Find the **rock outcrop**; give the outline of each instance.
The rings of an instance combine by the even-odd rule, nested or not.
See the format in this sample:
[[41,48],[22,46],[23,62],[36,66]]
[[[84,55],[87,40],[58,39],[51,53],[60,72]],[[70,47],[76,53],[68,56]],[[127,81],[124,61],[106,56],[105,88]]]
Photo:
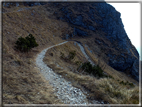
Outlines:
[[[82,3],[77,3],[79,2],[73,3],[69,2],[65,3],[61,2],[57,3],[42,3],[26,2],[21,5],[33,6],[40,5],[44,5],[44,6],[47,10],[53,11],[53,16],[51,16],[51,18],[55,18],[62,21],[66,22],[74,29],[71,35],[69,34],[65,34],[65,38],[67,39],[71,38],[69,36],[73,37],[74,38],[78,37],[79,38],[86,38],[86,44],[89,45],[90,49],[95,52],[96,51],[94,47],[96,46],[100,48],[100,53],[95,53],[98,54],[103,53],[105,57],[103,57],[106,63],[115,69],[119,71],[128,73],[132,75],[134,79],[139,80],[139,55],[136,49],[132,44],[125,31],[124,26],[120,17],[122,15],[117,11],[116,11],[114,7],[104,2],[98,3],[100,2],[96,2],[86,3],[88,2]],[[8,7],[11,5],[19,6],[18,2],[14,4],[3,3],[3,6]],[[92,41],[87,40],[88,37],[92,37]],[[49,7],[51,8],[52,6],[53,10],[48,9]]]
[[17,7],[20,5],[31,6],[44,5],[47,3],[43,2],[11,2],[13,3],[9,2],[3,2],[3,6],[6,7],[16,6]]
[[[139,80],[139,55],[136,49],[132,44],[125,31],[124,26],[120,17],[122,15],[117,11],[116,11],[114,7],[104,2],[105,3],[99,3],[95,2],[97,3],[52,3],[50,5],[59,10],[54,12],[57,19],[68,22],[74,29],[73,35],[81,37],[86,37],[86,38],[94,35],[89,33],[92,32],[97,35],[97,33],[101,38],[101,36],[103,37],[101,39],[93,38],[91,38],[95,40],[93,41],[97,43],[99,42],[103,44],[104,45],[98,46],[101,48],[105,50],[104,52],[106,56],[104,56],[109,58],[110,59],[106,61],[110,66],[119,71],[128,73],[132,75],[134,79]],[[97,32],[103,32],[103,36],[101,35]],[[104,41],[109,41],[110,45],[107,44],[107,42],[102,42]]]

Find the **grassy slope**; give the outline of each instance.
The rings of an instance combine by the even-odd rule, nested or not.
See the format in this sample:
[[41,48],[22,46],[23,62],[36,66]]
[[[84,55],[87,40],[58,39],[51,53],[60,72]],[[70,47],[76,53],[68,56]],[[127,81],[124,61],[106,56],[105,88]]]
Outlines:
[[[49,19],[48,17],[49,13],[45,14],[43,9],[40,6],[35,8],[34,7],[27,11],[27,10],[19,12],[14,12],[6,13],[2,14],[3,30],[2,29],[3,41],[3,102],[4,104],[15,103],[36,103],[50,103],[52,104],[57,103],[61,103],[57,98],[48,82],[44,80],[43,76],[41,76],[40,72],[36,67],[35,63],[35,58],[38,53],[43,49],[46,47],[62,42],[62,40],[57,36],[59,36],[65,31],[63,30],[67,31],[66,28],[68,27],[66,23],[61,23],[58,21]],[[22,36],[23,37],[28,36],[29,33],[33,34],[33,35],[36,39],[39,46],[28,53],[21,53],[14,50],[14,45],[18,37]],[[34,16],[30,15],[32,14],[33,10],[35,11]],[[53,35],[55,35],[54,39]],[[19,7],[22,8],[24,7]]]
[[[118,42],[112,43],[107,39],[104,32],[101,32],[103,31],[98,28],[102,26],[96,23],[91,21],[89,15],[87,13],[91,10],[89,9],[94,9],[95,11],[94,15],[95,19],[97,19],[104,20],[98,15],[98,11],[94,8],[96,7],[94,6],[90,3],[82,4],[84,3],[74,3],[76,4],[70,3],[62,3],[54,4],[50,3],[52,4],[48,4],[48,6],[44,6],[46,9],[52,11],[54,14],[54,18],[56,17],[58,19],[64,17],[66,15],[65,11],[71,12],[72,14],[71,13],[70,17],[73,22],[73,19],[80,15],[84,18],[82,19],[84,24],[89,23],[93,23],[93,26],[97,29],[94,31],[86,29],[81,26],[72,24],[69,22],[68,24],[74,28],[75,27],[85,31],[88,32],[88,36],[86,37],[81,37],[81,35],[74,35],[73,39],[76,40],[80,41],[85,45],[86,43],[93,52],[92,57],[95,56],[100,58],[98,59],[103,59],[99,62],[106,62],[108,65],[109,61],[109,57],[107,55],[111,53],[112,54],[119,57],[120,56],[121,56],[122,49],[117,47],[118,46]],[[128,80],[131,79],[136,85],[137,83],[138,82],[130,78],[128,78]],[[128,74],[127,75],[131,75],[129,71],[129,70],[124,71]],[[134,55],[133,53],[134,51],[134,47],[133,49],[129,51]],[[62,9],[63,7],[68,8],[63,11]],[[125,58],[127,58],[127,52],[125,52]],[[114,71],[113,68],[111,71]],[[67,21],[69,20],[63,19]],[[95,57],[94,60],[96,60]],[[125,75],[126,75],[126,74],[122,73]],[[114,72],[110,72],[112,73]],[[51,8],[53,9],[50,9]],[[117,48],[114,48],[115,47]],[[110,70],[110,67],[109,68]]]
[[[43,77],[40,73],[35,64],[35,58],[38,53],[43,49],[47,47],[52,45],[57,44],[63,41],[60,37],[72,31],[72,29],[67,23],[59,21],[53,18],[49,18],[53,15],[52,11],[49,12],[41,6],[30,7],[32,9],[19,12],[15,12],[20,8],[24,8],[22,6],[17,8],[17,7],[10,9],[6,9],[10,13],[3,13],[2,16],[3,28],[2,32],[3,38],[3,104],[14,103],[52,103],[50,104],[57,103],[61,103],[57,98],[52,90],[52,88],[47,81],[45,81]],[[46,60],[50,60],[50,64],[47,64],[52,67],[57,72],[63,75],[68,74],[68,81],[74,81],[73,85],[82,88],[82,90],[86,89],[90,91],[90,96],[88,96],[88,99],[102,99],[111,103],[132,103],[131,102],[138,103],[134,99],[130,100],[130,96],[133,95],[134,98],[138,99],[138,87],[128,89],[124,86],[119,84],[117,80],[122,78],[125,80],[135,81],[132,79],[130,79],[123,74],[119,73],[115,70],[108,66],[104,70],[115,78],[115,81],[110,79],[101,79],[97,80],[96,78],[86,75],[83,75],[79,73],[70,72],[71,68],[67,68],[63,70],[55,65],[54,62],[55,61],[65,67],[66,63],[75,70],[78,67],[73,63],[69,64],[65,62],[59,58],[60,54],[57,53],[51,49],[53,54],[52,60],[48,56]],[[24,37],[28,35],[30,32],[36,39],[39,46],[27,54],[20,53],[14,50],[14,44],[18,37],[22,36]],[[77,47],[73,47],[73,43],[69,43],[67,46],[73,50],[76,49],[77,53],[76,61],[81,60],[83,63],[84,57]],[[117,91],[121,90],[121,96],[126,99],[126,101],[120,97],[114,97],[111,91],[109,91],[110,87],[115,90],[118,84],[119,87]],[[62,48],[56,47],[55,50],[59,48],[59,52],[65,52],[66,56],[68,53],[66,45],[63,44]],[[95,64],[99,60],[94,58],[95,52],[93,55],[88,52],[88,53],[94,60]],[[81,42],[86,43],[85,39],[80,39]],[[123,93],[128,91],[127,96]],[[32,17],[31,13],[35,13]],[[55,57],[59,60],[54,60]],[[122,93],[122,89],[125,90]],[[98,93],[95,96],[94,93]],[[108,90],[106,90],[107,88],[108,86]]]
[[[82,89],[82,91],[86,90],[89,94],[89,95],[86,94],[87,97],[89,101],[92,101],[94,99],[98,100],[102,101],[101,100],[111,103],[118,104],[122,103],[123,104],[138,103],[138,95],[139,89],[138,91],[138,86],[133,87],[129,85],[126,85],[120,84],[120,81],[130,81],[126,75],[122,74],[115,70],[113,70],[113,75],[111,69],[113,68],[111,68],[106,65],[106,66],[104,70],[105,71],[114,78],[103,78],[97,79],[97,78],[87,74],[80,70],[78,72],[77,69],[80,64],[75,63],[78,61],[82,62],[82,63],[86,61],[86,59],[84,58],[80,49],[78,46],[74,45],[74,42],[69,42],[64,45],[59,46],[52,48],[47,51],[46,56],[43,61],[57,73],[63,76],[67,81],[71,81],[73,85],[74,86]],[[75,58],[70,61],[65,59],[61,58],[61,52],[65,54],[63,55],[67,58],[69,54],[69,52],[74,51],[72,50],[76,51],[76,55]]]

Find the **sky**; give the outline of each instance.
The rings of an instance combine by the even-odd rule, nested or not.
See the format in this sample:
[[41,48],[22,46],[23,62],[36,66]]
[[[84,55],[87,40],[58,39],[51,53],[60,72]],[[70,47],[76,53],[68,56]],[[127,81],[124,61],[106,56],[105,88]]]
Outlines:
[[140,39],[141,41],[140,36],[140,22],[141,24],[140,17],[140,3],[107,3],[111,5],[115,8],[115,9],[121,13],[121,18],[124,25],[124,28],[128,36],[131,41],[131,42],[136,48],[139,53],[139,55],[141,54],[140,51],[140,46],[141,42]]

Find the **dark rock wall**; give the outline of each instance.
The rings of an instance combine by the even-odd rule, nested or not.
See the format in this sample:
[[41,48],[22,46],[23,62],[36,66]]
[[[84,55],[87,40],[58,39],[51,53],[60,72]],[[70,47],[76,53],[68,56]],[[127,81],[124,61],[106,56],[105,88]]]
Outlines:
[[[114,9],[112,6],[106,3],[97,3],[96,7],[98,11],[98,16],[101,16],[101,19],[96,21],[97,23],[101,23],[103,25],[102,30],[103,31],[106,33],[106,37],[109,39],[112,44],[116,42],[117,42],[117,46],[115,46],[121,49],[122,50],[118,53],[122,53],[120,55],[116,56],[110,53],[108,56],[109,58],[110,56],[109,65],[111,66],[117,70],[125,72],[125,70],[129,68],[129,72],[133,75],[136,80],[140,79],[139,78],[139,72],[138,74],[139,68],[139,55],[137,51],[131,43],[126,33],[122,22],[120,16],[122,15]],[[127,53],[127,56],[123,56],[123,53]],[[132,51],[134,52],[131,52]]]
[[20,5],[31,6],[44,5],[47,3],[45,2],[7,2],[9,1],[5,2],[2,3],[4,7],[9,7],[14,6],[18,7]]
[[[80,37],[85,37],[89,36],[89,32],[92,31],[95,33],[95,32],[100,31],[105,33],[105,37],[110,41],[111,45],[110,47],[114,49],[116,54],[115,54],[112,52],[107,52],[107,57],[109,57],[109,59],[108,64],[115,69],[122,72],[127,72],[128,70],[131,75],[137,80],[139,80],[139,55],[137,51],[133,45],[132,45],[130,40],[127,35],[125,31],[124,26],[120,17],[121,17],[121,14],[117,11],[116,11],[114,7],[106,3],[55,3],[51,5],[55,8],[58,7],[59,11],[56,11],[56,15],[58,19],[68,22],[73,28],[74,26],[74,35],[76,35]],[[104,46],[107,47],[109,46]]]
[[[46,5],[45,8],[51,7],[55,10],[53,15],[59,20],[61,20],[69,23],[74,29],[73,35],[81,37],[86,37],[90,36],[90,32],[94,32],[94,34],[97,34],[97,32],[104,32],[105,36],[103,37],[105,42],[105,38],[106,39],[111,43],[111,47],[105,43],[103,43],[103,47],[101,47],[102,49],[107,50],[106,55],[109,59],[107,63],[112,67],[117,70],[119,71],[126,72],[128,71],[136,80],[139,80],[139,55],[137,51],[133,45],[131,43],[125,31],[124,26],[121,19],[121,14],[117,11],[116,11],[114,7],[104,2],[102,3],[94,2],[96,3],[77,3],[79,2],[74,3],[68,2],[70,3],[60,3],[62,2],[56,3],[43,3],[37,2],[39,3],[31,2],[24,2],[23,5],[27,6]],[[3,3],[3,6],[8,7],[11,5],[19,6],[19,3]],[[97,44],[100,44],[101,40],[96,40]],[[70,35],[66,35],[66,39],[68,39]],[[112,52],[111,49],[115,50],[115,52]],[[100,37],[103,35],[99,35]]]

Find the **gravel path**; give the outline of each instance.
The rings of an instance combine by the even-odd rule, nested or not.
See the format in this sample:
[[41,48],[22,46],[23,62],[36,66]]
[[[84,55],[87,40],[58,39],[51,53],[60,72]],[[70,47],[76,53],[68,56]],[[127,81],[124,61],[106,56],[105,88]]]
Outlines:
[[93,65],[95,65],[91,60],[87,54],[86,53],[83,46],[80,44],[76,42],[77,44],[80,48],[86,59]]
[[[40,70],[41,72],[44,76],[49,82],[53,87],[54,89],[57,93],[56,95],[57,95],[59,99],[61,99],[63,103],[68,104],[89,104],[86,98],[86,97],[81,90],[72,86],[71,82],[67,82],[63,77],[62,79],[62,76],[57,74],[43,62],[43,57],[44,59],[47,50],[53,47],[61,45],[67,43],[68,41],[55,45],[51,46],[52,47],[47,48],[42,51],[41,52],[37,57],[36,60],[36,64]],[[97,100],[96,102],[93,103],[97,104]]]

